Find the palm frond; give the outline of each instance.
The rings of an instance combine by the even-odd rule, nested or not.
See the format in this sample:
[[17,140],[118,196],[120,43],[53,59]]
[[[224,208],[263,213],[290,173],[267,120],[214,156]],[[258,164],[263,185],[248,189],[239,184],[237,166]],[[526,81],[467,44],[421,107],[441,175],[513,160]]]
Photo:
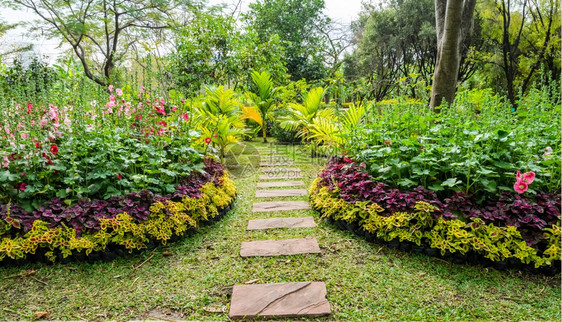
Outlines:
[[263,126],[263,120],[262,115],[258,109],[254,107],[250,106],[243,106],[241,109],[242,113],[240,118],[245,119],[251,120],[257,123],[258,125]]

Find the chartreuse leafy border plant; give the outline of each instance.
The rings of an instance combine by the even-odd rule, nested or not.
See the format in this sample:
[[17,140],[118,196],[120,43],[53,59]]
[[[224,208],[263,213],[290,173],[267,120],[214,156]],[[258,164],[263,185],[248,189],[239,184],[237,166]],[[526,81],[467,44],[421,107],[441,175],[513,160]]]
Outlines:
[[[228,172],[224,172],[217,185],[214,180],[209,181],[200,188],[201,195],[191,198],[185,195],[177,202],[171,200],[159,201],[151,205],[147,220],[137,223],[126,211],[112,218],[99,218],[99,229],[85,232],[79,235],[77,229],[68,227],[63,224],[58,227],[50,228],[46,222],[41,220],[34,221],[32,229],[26,233],[19,236],[2,238],[0,242],[0,261],[8,257],[15,260],[22,259],[29,255],[34,254],[40,249],[46,250],[45,255],[50,261],[55,261],[59,252],[65,258],[76,252],[88,255],[94,251],[104,251],[110,245],[116,245],[124,247],[129,252],[146,248],[149,241],[158,241],[165,245],[174,235],[181,236],[190,229],[195,228],[202,222],[213,218],[219,214],[219,210],[224,209],[232,202],[235,196],[235,184],[228,176]],[[9,231],[11,224],[7,222],[0,222],[0,232]]]
[[316,178],[309,189],[309,195],[312,206],[321,212],[322,217],[351,223],[356,222],[366,231],[385,241],[390,241],[395,239],[412,242],[419,246],[422,242],[428,244],[433,248],[440,250],[442,255],[448,252],[465,254],[472,251],[494,261],[501,261],[511,258],[516,258],[525,264],[532,264],[536,267],[549,266],[560,259],[561,246],[560,242],[561,232],[559,223],[545,230],[544,236],[548,244],[545,251],[541,252],[535,248],[528,246],[516,227],[512,226],[504,227],[498,227],[492,224],[485,224],[480,218],[473,218],[465,222],[459,219],[446,220],[432,215],[437,208],[423,201],[417,201],[411,212],[395,212],[388,216],[379,214],[385,210],[375,202],[369,201],[348,202],[342,199],[337,188],[330,191],[329,187],[321,185],[322,178]]

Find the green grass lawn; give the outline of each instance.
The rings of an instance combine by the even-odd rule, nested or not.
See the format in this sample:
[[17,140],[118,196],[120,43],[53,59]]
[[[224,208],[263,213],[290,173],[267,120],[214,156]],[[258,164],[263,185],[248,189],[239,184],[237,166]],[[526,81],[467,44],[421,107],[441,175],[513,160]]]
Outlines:
[[[32,319],[37,312],[49,312],[49,319],[121,320],[134,319],[148,319],[227,320],[232,285],[253,281],[257,283],[310,281],[325,281],[333,313],[329,320],[422,320],[426,319],[545,320],[561,320],[560,275],[552,277],[530,275],[515,271],[503,272],[475,266],[456,265],[423,255],[403,252],[374,244],[322,222],[315,228],[249,232],[245,230],[248,219],[295,215],[297,212],[252,214],[251,210],[259,174],[252,170],[235,172],[238,195],[236,207],[219,222],[202,228],[199,233],[154,250],[126,256],[109,263],[79,263],[42,265],[14,268],[0,268],[0,320]],[[241,241],[306,237],[317,237],[323,254],[243,259],[239,255]],[[301,167],[307,187],[321,168],[321,162],[313,162],[300,151],[297,166]],[[227,164],[243,166],[248,162],[260,165],[255,157],[245,157],[239,161],[227,160]],[[313,211],[300,211],[299,216],[312,215],[318,220],[318,214]],[[234,155],[257,150],[241,146]],[[35,269],[35,274],[25,277],[10,277]],[[275,200],[306,200],[306,197],[275,198]],[[266,147],[261,143],[252,143],[258,147]]]

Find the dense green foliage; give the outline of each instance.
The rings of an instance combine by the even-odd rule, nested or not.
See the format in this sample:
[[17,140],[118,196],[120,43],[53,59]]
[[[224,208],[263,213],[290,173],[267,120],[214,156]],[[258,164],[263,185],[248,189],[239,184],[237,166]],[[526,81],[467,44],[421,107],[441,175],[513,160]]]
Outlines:
[[325,5],[323,0],[258,0],[250,5],[250,10],[245,17],[252,29],[256,31],[261,41],[265,41],[274,35],[278,35],[285,49],[284,59],[292,80],[296,81],[304,78],[310,81],[323,79],[326,75],[326,68],[323,64],[324,59],[319,54],[322,47],[326,46],[325,41],[320,32],[327,24],[329,20],[322,12]]

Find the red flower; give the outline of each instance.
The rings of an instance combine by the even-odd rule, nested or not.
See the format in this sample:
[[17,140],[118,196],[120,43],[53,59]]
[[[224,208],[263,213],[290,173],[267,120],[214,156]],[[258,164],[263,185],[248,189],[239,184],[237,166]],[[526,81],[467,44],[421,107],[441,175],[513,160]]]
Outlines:
[[209,137],[205,138],[205,142],[206,144],[210,144],[212,140],[210,139],[212,138]]
[[142,121],[142,115],[141,114],[137,114],[136,117],[138,121]]
[[386,140],[385,142],[384,140],[385,145],[387,145],[387,146],[391,145],[391,141]]
[[22,192],[26,190],[27,184],[25,183],[21,183],[19,187],[19,190],[22,191]]
[[167,125],[165,121],[160,121],[158,124],[164,127],[168,126]]
[[51,153],[53,154],[57,154],[59,150],[57,146],[58,145],[51,145],[50,150]]
[[36,149],[37,147],[38,149],[42,147],[40,143],[39,142],[35,142]]
[[27,114],[30,114],[33,108],[32,104],[28,102],[27,105]]
[[215,132],[214,137],[215,138],[219,137],[218,136]]
[[121,173],[117,173],[119,174],[117,176],[118,180],[122,180],[122,176]]

